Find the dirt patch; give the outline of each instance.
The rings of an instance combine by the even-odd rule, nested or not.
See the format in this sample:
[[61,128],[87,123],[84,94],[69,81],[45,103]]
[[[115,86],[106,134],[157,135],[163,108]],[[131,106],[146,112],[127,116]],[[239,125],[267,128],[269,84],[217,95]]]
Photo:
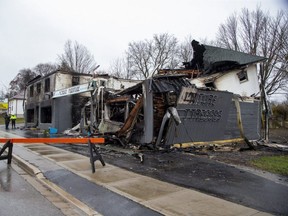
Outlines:
[[[250,150],[247,145],[243,144],[239,144],[233,143],[235,144],[230,144],[223,146],[211,146],[206,149],[204,148],[201,150],[194,152],[201,157],[207,157],[211,159],[229,164],[244,166],[253,168],[257,169],[251,162],[251,161],[263,156],[288,155],[288,151],[284,151],[277,148],[272,147],[268,147],[264,145],[257,146],[256,150]],[[288,146],[288,129],[282,128],[277,129],[271,129],[269,135],[269,144],[274,145],[279,144],[283,145]]]

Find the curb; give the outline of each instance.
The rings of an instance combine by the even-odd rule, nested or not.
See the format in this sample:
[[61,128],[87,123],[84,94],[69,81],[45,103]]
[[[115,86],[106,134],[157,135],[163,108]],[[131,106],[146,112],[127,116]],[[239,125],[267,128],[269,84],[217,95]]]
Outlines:
[[17,155],[13,155],[13,162],[31,176],[32,176],[36,177],[39,181],[45,185],[50,189],[55,192],[64,199],[72,204],[88,215],[91,216],[100,216],[101,214],[91,208],[65,191],[61,188],[47,179],[45,177],[42,172],[38,168],[24,160],[18,156]]

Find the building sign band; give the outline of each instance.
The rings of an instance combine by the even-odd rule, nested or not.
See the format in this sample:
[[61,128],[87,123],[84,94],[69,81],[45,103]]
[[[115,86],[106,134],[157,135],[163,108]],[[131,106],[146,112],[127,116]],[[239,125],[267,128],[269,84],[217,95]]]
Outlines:
[[[220,120],[222,116],[222,110],[204,109],[185,109],[183,113],[184,113],[184,116],[181,116],[185,119],[188,119],[192,121],[201,122],[216,122]],[[178,110],[181,111],[183,110]]]
[[58,90],[53,92],[53,97],[51,98],[55,98],[69,95],[81,93],[93,90],[93,89],[90,84],[91,83],[84,83],[86,84],[76,85],[78,86],[73,86],[69,88]]
[[220,91],[212,91],[193,88],[183,87],[178,99],[176,108],[179,116],[181,120],[181,124],[176,125],[172,119],[170,122],[170,126],[167,131],[165,139],[166,141],[165,145],[170,145],[174,143],[185,143],[189,142],[202,141],[221,140],[224,136],[225,131],[227,126],[227,122],[230,109],[232,102],[232,93],[228,92]]
[[184,105],[186,109],[178,109],[178,111],[182,114],[180,118],[187,119],[188,119],[192,121],[201,122],[216,122],[220,120],[222,116],[223,108],[224,107],[219,106],[219,100],[221,101],[222,100],[218,98],[218,95],[214,93],[216,92],[206,91],[200,91],[196,89],[192,88],[184,88],[181,93],[178,102],[178,104]]

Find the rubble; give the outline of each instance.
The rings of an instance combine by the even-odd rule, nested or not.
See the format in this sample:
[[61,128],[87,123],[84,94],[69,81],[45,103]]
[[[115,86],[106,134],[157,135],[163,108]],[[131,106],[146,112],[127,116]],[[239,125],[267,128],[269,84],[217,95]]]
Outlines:
[[[245,99],[238,97],[229,92],[212,90],[209,88],[197,88],[191,84],[185,75],[159,75],[148,79],[132,87],[116,92],[107,92],[106,88],[96,89],[94,103],[91,103],[91,110],[95,111],[90,118],[95,119],[92,130],[92,135],[103,135],[115,140],[123,146],[127,146],[131,143],[143,147],[148,147],[154,149],[169,148],[178,143],[183,146],[187,143],[195,143],[203,141],[228,140],[234,140],[257,139],[258,135],[257,129],[259,122],[255,121],[250,125],[244,124],[248,117],[251,122],[251,112],[258,115],[259,105],[259,101],[253,101],[245,102]],[[249,106],[249,111],[244,115],[236,106],[234,101],[237,97],[238,105],[243,109],[248,110],[245,106]],[[243,123],[239,125],[238,116],[241,115]],[[244,133],[249,135],[242,138]],[[259,117],[254,116],[255,120]]]

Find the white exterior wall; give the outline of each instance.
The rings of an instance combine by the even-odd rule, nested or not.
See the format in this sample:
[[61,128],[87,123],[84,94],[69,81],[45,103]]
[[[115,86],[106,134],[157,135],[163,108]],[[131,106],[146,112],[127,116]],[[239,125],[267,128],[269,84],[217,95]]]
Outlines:
[[205,79],[201,78],[195,78],[189,81],[191,82],[191,83],[196,85],[196,87],[201,88],[201,87],[205,87],[205,85],[203,81]]
[[[55,76],[55,87],[54,91],[63,89],[68,88],[72,86],[72,77],[75,75],[71,74],[61,73],[56,73]],[[92,80],[92,77],[86,76],[79,76],[80,77],[79,84],[82,84],[87,83]],[[74,76],[78,76],[79,75],[76,75]]]
[[[69,74],[56,73],[55,76],[55,87],[54,91],[63,89],[71,87],[72,84],[71,75]],[[50,83],[52,81],[51,79]]]
[[9,101],[9,114],[14,114],[18,117],[23,117],[24,115],[23,104],[23,100],[16,99],[12,99],[14,100]]
[[215,79],[214,84],[217,90],[226,91],[232,92],[232,93],[241,95],[242,96],[248,96],[248,97],[254,94],[259,94],[260,90],[258,81],[257,72],[257,68],[256,64],[249,66],[246,70],[247,72],[248,80],[243,82],[240,82],[238,77],[237,74],[241,70],[234,70],[230,72],[228,72],[224,74],[218,73],[208,77],[204,77],[198,78],[191,80],[191,83],[196,85],[198,87],[205,87],[205,80],[215,77]]
[[98,77],[100,78],[94,78],[94,79],[97,83],[98,86],[100,86],[100,82],[103,81],[107,82],[106,83],[105,87],[110,88],[117,90],[125,89],[133,86],[137,84],[142,81],[132,80],[120,79],[116,79],[112,77],[106,78]]
[[251,95],[259,93],[260,90],[257,75],[257,70],[256,65],[253,65],[247,68],[247,72],[248,80],[243,82],[240,82],[238,78],[237,73],[241,71],[239,70],[233,71],[229,73],[228,73],[216,80],[215,81],[215,85],[217,89],[222,90],[227,90],[234,93],[234,94],[238,94],[242,96],[251,96]]

